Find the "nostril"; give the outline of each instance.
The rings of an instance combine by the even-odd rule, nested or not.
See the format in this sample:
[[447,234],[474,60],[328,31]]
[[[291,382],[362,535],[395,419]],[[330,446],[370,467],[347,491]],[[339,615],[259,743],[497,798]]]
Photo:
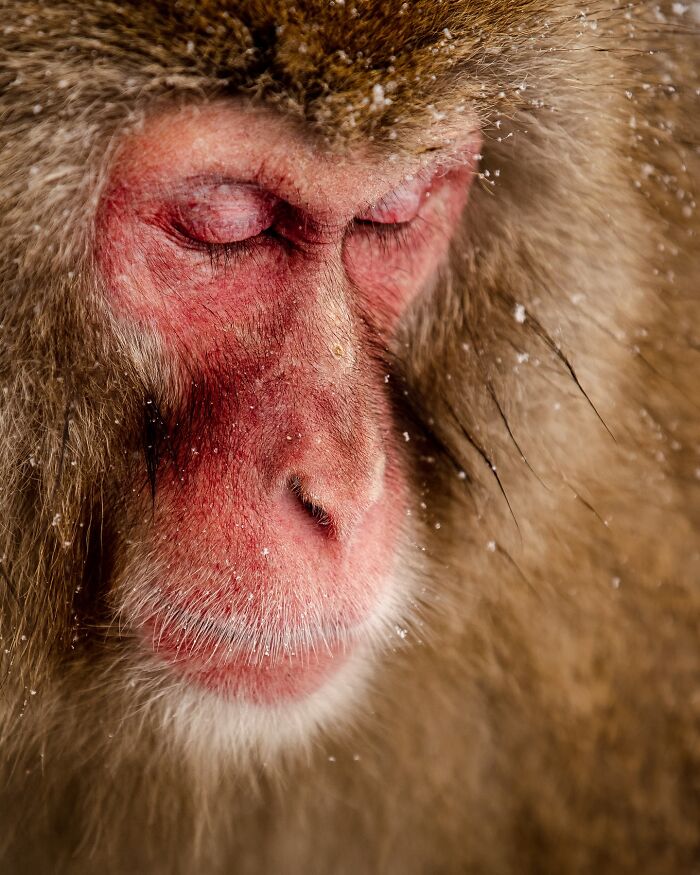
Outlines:
[[288,488],[295,496],[304,513],[325,533],[327,537],[335,537],[335,528],[332,517],[328,513],[325,508],[312,498],[305,489],[301,479],[296,475],[291,477],[288,483]]

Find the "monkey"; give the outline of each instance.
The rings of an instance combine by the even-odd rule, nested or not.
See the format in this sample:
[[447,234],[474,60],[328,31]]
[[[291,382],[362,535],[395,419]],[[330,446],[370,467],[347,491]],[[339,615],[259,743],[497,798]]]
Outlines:
[[5,873],[525,873],[692,873],[700,861],[698,640],[698,218],[698,4],[546,0],[237,0],[5,1],[0,32],[1,206],[0,872]]

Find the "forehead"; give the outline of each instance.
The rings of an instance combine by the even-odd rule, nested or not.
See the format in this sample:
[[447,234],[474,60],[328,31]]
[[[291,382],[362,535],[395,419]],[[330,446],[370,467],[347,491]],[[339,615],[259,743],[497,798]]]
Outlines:
[[431,131],[414,143],[410,152],[377,148],[367,141],[344,149],[327,147],[299,122],[267,109],[249,106],[233,100],[164,110],[145,118],[139,128],[126,134],[118,154],[117,165],[120,182],[137,190],[152,187],[170,188],[188,179],[209,175],[235,180],[255,181],[284,199],[319,213],[334,213],[376,200],[415,174],[458,151],[460,138],[450,131]]

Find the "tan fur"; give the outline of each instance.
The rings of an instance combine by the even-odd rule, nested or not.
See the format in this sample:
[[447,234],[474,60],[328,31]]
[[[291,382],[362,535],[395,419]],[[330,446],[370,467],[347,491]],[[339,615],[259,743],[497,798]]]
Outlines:
[[[93,3],[5,2],[0,30],[1,416],[0,476],[3,676],[0,709],[0,872],[568,873],[692,873],[700,861],[700,603],[697,248],[698,4],[681,13],[672,4],[485,0],[333,0]],[[107,595],[98,588],[111,564],[110,537],[125,518],[125,456],[152,356],[143,339],[118,338],[96,318],[91,250],[96,201],[120,134],[157,107],[241,93],[293,117],[333,149],[368,142],[397,153],[429,150],[434,119],[478,117],[485,139],[480,177],[455,242],[450,267],[431,300],[418,305],[397,341],[396,393],[416,431],[417,485],[426,506],[422,537],[431,569],[424,582],[420,620],[385,662],[373,692],[350,726],[334,729],[282,761],[207,756],[207,738],[186,758],[151,701],[159,680],[135,669],[110,628]],[[372,100],[378,84],[391,102]]]

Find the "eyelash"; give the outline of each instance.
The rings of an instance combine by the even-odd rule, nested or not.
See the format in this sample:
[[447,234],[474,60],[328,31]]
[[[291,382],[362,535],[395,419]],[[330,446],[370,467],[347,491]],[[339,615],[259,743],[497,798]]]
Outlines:
[[[172,229],[175,233],[179,245],[208,256],[213,270],[230,267],[231,262],[249,258],[259,252],[261,246],[273,244],[287,246],[293,245],[271,227],[257,235],[242,241],[226,243],[210,243],[191,236],[179,222],[172,222]],[[373,238],[378,244],[383,254],[389,254],[408,245],[410,241],[415,235],[420,216],[408,222],[390,224],[358,219],[354,220],[350,227],[350,232]]]
[[354,228],[360,233],[374,237],[379,244],[383,253],[388,253],[393,249],[401,249],[408,244],[415,234],[419,221],[419,217],[408,222],[388,224],[363,220],[354,220]]
[[226,243],[211,243],[191,236],[179,222],[172,222],[172,228],[180,246],[208,256],[213,269],[221,267],[227,267],[233,259],[242,259],[254,255],[262,243],[282,242],[282,238],[271,228],[267,229],[259,234],[245,240]]

